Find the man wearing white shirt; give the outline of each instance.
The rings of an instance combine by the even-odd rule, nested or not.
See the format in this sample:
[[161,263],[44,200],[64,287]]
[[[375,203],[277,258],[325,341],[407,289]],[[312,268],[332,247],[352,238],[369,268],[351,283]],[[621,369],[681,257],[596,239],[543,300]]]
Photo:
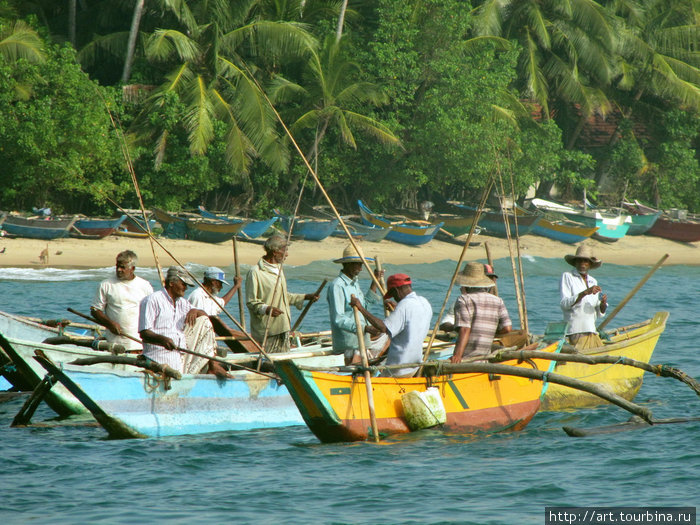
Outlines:
[[136,338],[138,334],[139,306],[142,299],[154,292],[150,283],[144,279],[135,275],[135,266],[138,260],[136,253],[130,250],[126,250],[117,255],[115,275],[103,281],[100,285],[91,306],[91,315],[109,330],[104,337],[109,343],[122,345],[128,350],[140,350],[142,346],[136,341],[122,336],[122,333]]
[[[432,317],[432,308],[427,300],[413,291],[411,278],[405,274],[396,274],[389,277],[387,281],[387,292],[384,296],[384,300],[391,299],[395,300],[397,304],[393,312],[384,320],[374,316],[365,309],[357,297],[353,296],[350,302],[351,306],[356,307],[377,330],[388,335],[391,340],[385,365],[398,365],[410,363],[417,363],[422,362],[423,342],[429,330]],[[401,377],[412,377],[417,370],[417,366],[398,369],[393,369],[381,374],[384,376]]]
[[[176,370],[188,374],[198,374],[208,364],[208,372],[223,377],[229,376],[222,365],[205,357],[197,357],[179,350],[180,348],[189,349],[209,357],[216,356],[216,343],[214,333],[206,313],[202,310],[194,308],[184,297],[187,286],[195,284],[183,269],[173,266],[168,269],[164,288],[146,297],[140,304],[139,332],[144,343],[143,355],[156,362],[167,365]],[[196,327],[194,332],[188,327]]]
[[567,335],[570,343],[578,350],[595,347],[602,346],[602,342],[597,332],[596,320],[604,315],[607,309],[607,294],[600,295],[602,290],[595,279],[589,275],[589,271],[600,267],[602,262],[592,255],[592,250],[587,246],[583,245],[578,247],[574,255],[566,255],[564,260],[575,268],[563,274],[560,283],[560,305],[564,316],[564,320],[568,322]]

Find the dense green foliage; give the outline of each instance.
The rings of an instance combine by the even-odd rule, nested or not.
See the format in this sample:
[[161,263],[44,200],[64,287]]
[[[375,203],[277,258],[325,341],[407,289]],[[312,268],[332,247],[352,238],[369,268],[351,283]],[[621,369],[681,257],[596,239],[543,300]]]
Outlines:
[[[594,197],[617,204],[623,197],[700,212],[699,114],[700,110],[700,18],[696,0],[569,1],[439,0],[349,0],[343,24],[338,28],[340,2],[332,0],[163,0],[129,1],[81,0],[73,19],[67,2],[0,0],[0,156],[3,190],[0,200],[2,210],[50,206],[57,212],[111,212],[113,200],[129,208],[137,204],[122,149],[126,144],[147,206],[177,209],[204,205],[262,216],[276,206],[292,208],[303,185],[305,206],[323,202],[307,176],[307,168],[272,110],[271,101],[335,201],[351,212],[358,197],[378,208],[415,206],[419,201],[461,199],[474,203],[492,179],[498,191],[523,197],[530,187],[545,195],[552,188],[565,198],[580,198],[584,188]],[[605,144],[587,142],[585,131],[605,119],[619,124]]]

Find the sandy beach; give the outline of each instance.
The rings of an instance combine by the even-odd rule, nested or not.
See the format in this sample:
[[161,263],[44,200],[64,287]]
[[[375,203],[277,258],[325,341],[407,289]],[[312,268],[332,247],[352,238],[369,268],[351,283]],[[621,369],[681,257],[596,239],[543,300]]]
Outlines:
[[[95,268],[113,266],[117,252],[130,248],[139,255],[139,266],[156,266],[150,240],[111,236],[100,240],[60,239],[50,241],[16,238],[0,238],[0,267],[14,267]],[[700,265],[700,246],[648,236],[624,237],[618,242],[608,244],[593,240],[586,241],[600,260],[613,264],[646,266],[655,264],[665,253],[669,254],[667,265]],[[416,264],[459,259],[462,249],[459,245],[434,240],[423,246],[412,247],[385,240],[379,243],[359,243],[366,256],[379,256],[384,263],[399,264]],[[178,262],[227,267],[233,263],[233,243],[210,244],[193,241],[158,238],[163,247],[154,245],[160,265],[165,267]],[[340,257],[348,241],[332,237],[320,242],[304,241],[293,241],[286,264],[297,266],[320,260],[330,260]],[[576,247],[538,236],[526,235],[520,241],[520,251],[523,256],[558,258],[575,251]],[[493,260],[510,257],[507,240],[480,234],[472,239],[480,245],[468,247],[464,260],[486,260],[485,243],[487,243]],[[239,263],[243,265],[254,265],[263,253],[262,245],[249,242],[237,242]],[[48,263],[42,263],[39,255],[48,247]]]

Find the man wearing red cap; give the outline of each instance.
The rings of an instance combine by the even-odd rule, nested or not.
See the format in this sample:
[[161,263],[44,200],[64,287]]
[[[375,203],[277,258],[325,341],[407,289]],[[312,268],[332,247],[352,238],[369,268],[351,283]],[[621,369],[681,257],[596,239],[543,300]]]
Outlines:
[[[356,297],[352,297],[350,304],[357,307],[371,325],[381,332],[387,334],[391,340],[385,365],[398,365],[410,363],[419,363],[422,359],[423,342],[429,330],[432,317],[432,309],[428,301],[423,297],[419,296],[413,291],[411,278],[405,274],[394,274],[387,279],[387,291],[383,299],[393,299],[397,302],[396,309],[384,320],[377,318],[367,311]],[[417,366],[390,370],[381,375],[397,377],[412,377],[417,370]]]

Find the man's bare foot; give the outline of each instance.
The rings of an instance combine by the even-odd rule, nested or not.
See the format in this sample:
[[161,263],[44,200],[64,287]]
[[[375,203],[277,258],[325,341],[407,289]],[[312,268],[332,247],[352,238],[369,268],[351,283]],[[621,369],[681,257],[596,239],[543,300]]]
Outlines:
[[207,373],[215,375],[220,378],[232,378],[232,377],[223,366],[219,363],[214,361],[210,361]]

